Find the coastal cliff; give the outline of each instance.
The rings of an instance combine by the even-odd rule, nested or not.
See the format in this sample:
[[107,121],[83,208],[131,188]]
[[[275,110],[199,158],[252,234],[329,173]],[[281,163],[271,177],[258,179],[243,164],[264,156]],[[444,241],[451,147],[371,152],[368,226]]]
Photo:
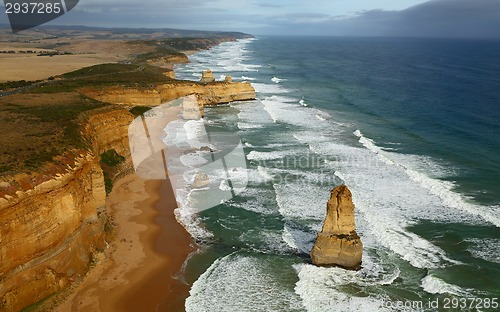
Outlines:
[[362,242],[355,230],[354,211],[354,205],[352,201],[352,195],[347,186],[342,185],[335,188],[331,191],[331,197],[327,204],[327,215],[321,231],[318,235],[316,241],[310,254],[313,264],[323,266],[339,266],[346,269],[357,270],[361,269],[362,251]]
[[147,106],[156,106],[169,101],[185,96],[194,94],[198,96],[201,105],[216,105],[235,101],[252,100],[256,98],[256,94],[255,90],[251,84],[247,82],[214,82],[206,84],[202,84],[188,81],[174,81],[171,83],[163,84],[150,88],[145,89],[141,88],[131,88],[116,86],[101,89],[93,88],[82,88],[79,91],[87,96],[103,102],[122,105]]
[[92,151],[97,155],[100,155],[105,152],[110,150],[114,150],[120,155],[125,157],[125,165],[131,168],[131,161],[128,137],[128,127],[135,117],[127,110],[115,108],[111,110],[105,110],[98,112],[92,112],[92,113],[82,117],[80,122],[83,124],[82,131],[83,136],[90,142]]
[[134,117],[127,110],[119,109],[109,110],[93,112],[84,118],[85,126],[82,130],[84,136],[92,146],[89,150],[73,150],[58,158],[56,164],[47,165],[36,173],[2,177],[0,184],[0,299],[0,310],[17,311],[67,287],[72,282],[81,279],[87,272],[93,261],[95,254],[103,251],[106,245],[106,236],[110,227],[105,208],[105,181],[100,156],[105,151],[111,149],[128,156],[128,126]]
[[104,232],[106,217],[102,213],[105,202],[105,194],[102,170],[91,153],[79,155],[65,173],[58,174],[52,179],[36,185],[29,189],[16,191],[14,196],[6,196],[0,200],[0,278],[1,282],[0,295],[0,310],[16,311],[62,289],[72,282],[84,276],[88,269],[95,251],[103,249],[105,245]]
[[[82,137],[88,148],[70,150],[35,172],[0,177],[0,310],[17,311],[64,289],[73,282],[80,280],[85,276],[97,255],[105,249],[111,226],[105,209],[105,198],[115,180],[132,170],[128,136],[128,128],[134,117],[127,109],[116,106],[105,106],[81,114],[77,119]],[[113,104],[154,106],[184,95],[195,94],[200,107],[239,100],[255,99],[255,91],[249,83],[215,82],[204,85],[193,82],[178,81],[148,90],[113,87],[98,91],[88,89],[81,92],[98,100]],[[116,155],[119,160],[116,164],[105,162],[105,155]]]
[[[106,197],[115,181],[133,171],[128,138],[128,128],[134,117],[128,110],[133,106],[155,106],[194,93],[202,114],[204,105],[213,105],[257,98],[254,88],[248,82],[234,82],[229,78],[222,82],[211,81],[206,83],[174,80],[174,71],[161,69],[153,66],[172,68],[172,63],[187,62],[187,57],[181,53],[172,53],[169,48],[138,56],[138,64],[106,64],[93,66],[68,73],[35,88],[31,92],[0,97],[0,111],[4,117],[1,125],[6,128],[1,144],[7,143],[0,156],[0,268],[0,311],[18,311],[61,291],[85,276],[95,261],[102,256],[112,234],[112,224],[105,207]],[[212,40],[204,39],[183,41],[178,38],[179,43],[193,51],[230,40],[221,38]],[[165,42],[153,42],[155,46],[176,43],[171,41]]]

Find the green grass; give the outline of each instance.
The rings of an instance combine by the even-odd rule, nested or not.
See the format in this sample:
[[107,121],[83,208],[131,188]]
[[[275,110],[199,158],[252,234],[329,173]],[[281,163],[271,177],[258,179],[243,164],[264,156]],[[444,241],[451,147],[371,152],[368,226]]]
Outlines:
[[40,82],[38,81],[31,81],[22,80],[18,81],[10,81],[2,83],[0,83],[0,91],[12,89],[15,89],[32,85],[33,83]]
[[[176,56],[186,56],[182,51],[189,51],[200,50],[208,48],[219,42],[219,39],[209,38],[170,38],[168,39],[141,41],[141,43],[145,43],[155,48],[155,51],[143,54],[136,56],[134,62],[138,64],[144,63],[149,60],[153,60],[161,58]],[[132,44],[139,43],[136,41],[132,42]]]
[[159,46],[160,50],[177,52],[178,53],[181,51],[189,51],[205,49],[210,47],[220,42],[220,39],[214,38],[169,38],[168,39],[145,41],[145,43],[152,45]]
[[161,58],[166,58],[174,56],[184,56],[184,54],[175,51],[170,49],[166,49],[159,47],[159,50],[155,51],[156,52],[151,52],[139,55],[135,58],[134,62],[139,64],[147,62],[149,60],[153,60]]
[[[86,147],[80,135],[80,126],[76,119],[83,112],[106,106],[106,104],[92,99],[86,99],[85,103],[74,103],[71,105],[48,105],[29,107],[15,108],[5,109],[8,111],[22,114],[29,118],[33,119],[39,122],[50,124],[57,124],[59,129],[63,130],[64,138],[63,144],[69,146],[77,148],[82,148]],[[42,158],[50,158],[55,155],[39,156]],[[43,132],[35,135],[44,136]],[[41,154],[47,153],[45,151]]]
[[165,69],[145,64],[141,65],[137,64],[102,64],[84,68],[58,77],[62,80],[51,81],[30,91],[32,93],[51,93],[70,92],[87,87],[100,88],[114,86],[119,86],[141,88],[146,88],[153,87],[157,84],[169,83],[175,81],[165,75]]
[[[4,139],[0,138],[0,174],[7,174],[35,170],[58,155],[72,149],[88,149],[88,144],[80,133],[82,121],[78,118],[85,112],[109,105],[85,97],[76,93],[84,88],[102,89],[115,86],[123,88],[149,89],[161,84],[174,83],[178,84],[184,82],[172,79],[165,75],[168,70],[148,64],[148,61],[167,56],[185,56],[180,51],[204,49],[221,41],[216,38],[169,38],[171,39],[151,40],[144,42],[155,48],[152,52],[139,55],[128,64],[101,64],[80,69],[55,77],[19,94],[0,98],[0,121]],[[108,190],[112,189],[113,163],[121,161],[114,155],[103,155],[104,162],[109,162],[110,166],[103,164],[109,168],[107,186]],[[0,91],[29,86],[37,82],[19,81],[0,84]],[[129,111],[136,116],[144,114],[151,107],[134,107]],[[142,40],[131,44],[144,43]]]
[[11,165],[0,165],[0,174],[2,174],[4,172],[8,172],[12,170],[13,168],[13,166]]
[[[4,127],[0,141],[0,164],[0,174],[6,174],[13,172],[28,172],[33,171],[52,161],[55,156],[61,155],[72,149],[86,149],[90,146],[81,135],[80,115],[86,112],[108,106],[107,104],[90,99],[75,93],[56,96],[44,95],[28,95],[38,100],[38,102],[32,99],[27,102],[20,100],[9,101],[10,97],[2,99],[4,103],[0,103],[0,124]],[[22,140],[10,138],[18,138],[21,134]]]
[[103,64],[86,67],[72,72],[66,73],[58,77],[65,78],[78,78],[99,75],[107,75],[114,74],[120,72],[127,72],[132,70],[136,70],[140,67],[139,65],[125,64],[110,63],[108,64]]

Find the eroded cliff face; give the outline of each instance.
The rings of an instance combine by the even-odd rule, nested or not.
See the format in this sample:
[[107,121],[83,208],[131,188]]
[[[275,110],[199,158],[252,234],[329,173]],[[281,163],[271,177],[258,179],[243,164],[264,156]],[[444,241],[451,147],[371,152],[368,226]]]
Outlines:
[[335,188],[331,192],[331,197],[327,204],[327,215],[321,232],[318,234],[317,239],[310,254],[313,264],[323,266],[338,266],[352,270],[358,270],[361,268],[362,254],[362,242],[355,230],[354,211],[354,205],[352,201],[352,195],[349,189],[344,184]]
[[198,96],[201,105],[215,105],[235,101],[252,100],[256,98],[256,94],[255,90],[251,84],[247,82],[214,82],[206,84],[184,81],[178,81],[167,84],[163,84],[150,89],[129,88],[116,86],[98,90],[98,89],[85,88],[78,90],[87,96],[97,100],[114,104],[124,105],[145,106],[157,106],[163,103],[185,96],[194,94]]
[[94,154],[99,155],[109,150],[114,149],[117,153],[125,158],[125,165],[131,168],[131,161],[128,137],[128,128],[135,117],[127,110],[123,109],[113,109],[99,112],[94,112],[84,117],[81,123],[83,124],[82,130],[83,136],[89,140]]
[[[112,149],[127,160],[114,169],[112,179],[132,170],[128,138],[128,127],[134,118],[126,109],[108,107],[81,115],[82,134],[90,146],[88,150],[72,150],[62,155],[53,163],[33,173],[0,178],[0,310],[17,311],[63,289],[86,274],[92,262],[93,255],[106,247],[106,229],[108,222],[105,207],[105,180],[99,155]],[[248,83],[235,83],[228,81],[203,84],[194,82],[178,81],[148,89],[113,87],[102,89],[81,89],[81,93],[104,102],[138,106],[156,106],[183,96],[195,94],[202,113],[204,105],[214,105],[235,101],[256,99],[255,89]]]
[[0,178],[0,310],[17,311],[67,287],[70,283],[83,277],[90,267],[94,254],[103,250],[106,244],[106,229],[108,221],[105,209],[105,190],[103,172],[101,168],[99,156],[101,152],[112,148],[128,156],[128,126],[133,117],[128,111],[120,109],[93,113],[86,117],[84,131],[93,147],[89,150],[70,151],[57,159],[55,164],[51,164],[34,173]]

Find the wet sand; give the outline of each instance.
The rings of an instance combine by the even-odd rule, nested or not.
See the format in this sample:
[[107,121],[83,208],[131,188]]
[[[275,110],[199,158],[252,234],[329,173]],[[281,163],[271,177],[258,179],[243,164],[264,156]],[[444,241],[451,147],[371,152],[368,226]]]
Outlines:
[[118,182],[107,200],[107,211],[113,218],[116,225],[116,236],[110,248],[106,250],[107,256],[97,264],[64,302],[57,307],[57,311],[183,311],[185,300],[189,293],[189,286],[175,278],[189,254],[195,250],[195,245],[190,236],[175,218],[173,211],[177,206],[169,181],[146,181],[132,173]]

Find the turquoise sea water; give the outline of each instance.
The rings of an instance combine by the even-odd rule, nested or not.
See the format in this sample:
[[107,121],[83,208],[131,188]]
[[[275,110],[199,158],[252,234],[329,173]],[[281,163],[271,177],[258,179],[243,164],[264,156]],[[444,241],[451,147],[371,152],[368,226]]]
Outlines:
[[[177,78],[198,80],[202,70],[211,68],[216,77],[230,74],[235,81],[251,81],[258,93],[259,100],[206,109],[206,129],[222,129],[238,134],[246,146],[248,186],[243,192],[229,201],[181,221],[204,248],[190,259],[185,272],[186,280],[193,284],[186,311],[450,311],[484,311],[493,298],[500,298],[500,48],[500,42],[414,39],[296,38],[264,37],[224,44],[191,56],[191,63],[176,67]],[[330,188],[345,182],[353,193],[358,231],[364,244],[363,269],[356,273],[335,268],[319,268],[309,264],[308,253],[323,221]],[[482,298],[464,308],[463,298]]]

